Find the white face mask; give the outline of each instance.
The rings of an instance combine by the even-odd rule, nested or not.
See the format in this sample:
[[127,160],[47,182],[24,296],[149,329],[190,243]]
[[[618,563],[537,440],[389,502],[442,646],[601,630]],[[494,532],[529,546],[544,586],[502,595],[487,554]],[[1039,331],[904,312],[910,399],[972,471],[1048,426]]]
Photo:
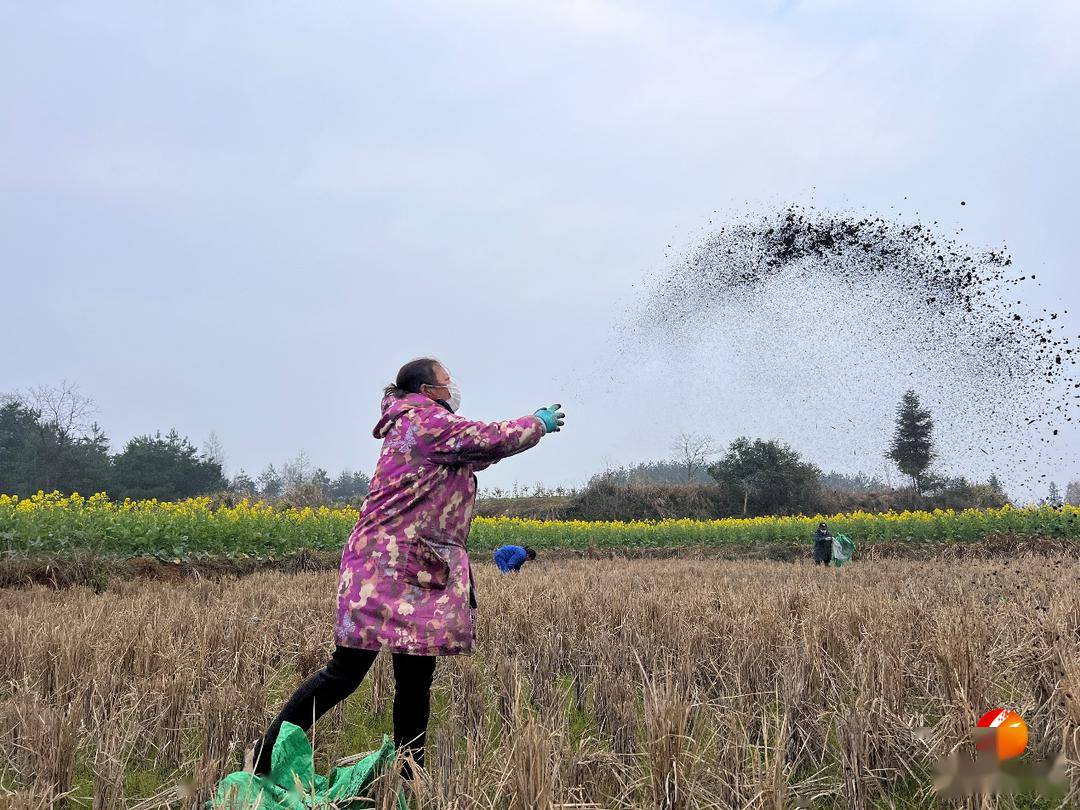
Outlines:
[[447,387],[450,393],[450,396],[447,402],[451,410],[456,413],[459,410],[461,402],[461,396],[460,389],[455,381],[452,379],[447,383]]
[[[450,378],[445,385],[446,390],[449,392],[449,397],[445,401],[451,410],[456,413],[460,407],[461,399],[460,388],[454,380]],[[424,385],[428,388],[440,388],[444,386],[430,385]]]

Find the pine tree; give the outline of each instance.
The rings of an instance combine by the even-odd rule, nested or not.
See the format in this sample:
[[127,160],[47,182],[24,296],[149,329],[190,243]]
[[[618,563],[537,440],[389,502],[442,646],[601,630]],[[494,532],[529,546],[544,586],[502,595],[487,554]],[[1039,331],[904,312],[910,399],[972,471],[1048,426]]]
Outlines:
[[1002,482],[996,473],[992,473],[988,481],[988,485],[992,491],[996,494],[1004,496],[1004,491]]
[[284,487],[283,480],[271,462],[260,474],[257,479],[259,494],[268,498],[274,498],[280,496]]
[[243,497],[254,498],[257,494],[257,487],[255,482],[242,467],[238,474],[233,477],[229,487],[231,491]]
[[908,390],[904,395],[897,410],[896,425],[888,456],[905,475],[909,476],[916,491],[920,491],[920,481],[935,457],[933,442],[933,422],[929,411],[922,407],[918,396],[914,390]]
[[1063,502],[1057,482],[1051,481],[1047,500],[1046,504],[1056,508],[1062,506]]

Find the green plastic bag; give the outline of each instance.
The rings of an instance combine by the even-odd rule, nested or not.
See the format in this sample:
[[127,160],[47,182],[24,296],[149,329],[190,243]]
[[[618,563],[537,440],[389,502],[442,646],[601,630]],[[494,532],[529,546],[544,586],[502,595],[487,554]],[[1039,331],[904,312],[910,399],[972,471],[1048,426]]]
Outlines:
[[[206,805],[216,810],[310,810],[332,806],[341,810],[355,810],[372,807],[371,787],[376,778],[386,770],[395,757],[394,745],[385,735],[380,749],[369,754],[355,764],[336,768],[329,779],[315,772],[312,747],[304,730],[286,721],[281,727],[272,755],[270,775],[264,777],[245,771],[229,774],[218,784],[217,796]],[[399,810],[407,810],[404,793],[399,791],[397,802]]]
[[853,541],[845,535],[841,534],[833,537],[832,552],[832,562],[835,567],[839,567],[846,563],[850,562],[855,549],[855,545]]

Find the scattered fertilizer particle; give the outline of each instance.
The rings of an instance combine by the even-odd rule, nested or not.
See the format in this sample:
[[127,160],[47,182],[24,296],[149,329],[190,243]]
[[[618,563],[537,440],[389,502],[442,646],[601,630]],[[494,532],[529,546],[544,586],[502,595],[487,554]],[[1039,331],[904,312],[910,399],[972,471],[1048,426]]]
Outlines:
[[[1077,401],[1076,361],[1056,312],[1045,318],[1030,315],[1019,298],[1004,292],[1035,279],[1033,274],[1015,272],[1007,247],[980,251],[926,224],[792,206],[776,212],[747,215],[709,231],[653,281],[618,333],[621,353],[653,376],[634,385],[653,385],[679,396],[721,435],[766,435],[787,440],[824,466],[841,453],[880,466],[897,401],[905,388],[913,386],[933,413],[943,468],[973,474],[1000,472],[1017,484],[1035,462],[1048,460],[1049,441]],[[841,437],[821,427],[825,416],[851,418],[853,427]]]

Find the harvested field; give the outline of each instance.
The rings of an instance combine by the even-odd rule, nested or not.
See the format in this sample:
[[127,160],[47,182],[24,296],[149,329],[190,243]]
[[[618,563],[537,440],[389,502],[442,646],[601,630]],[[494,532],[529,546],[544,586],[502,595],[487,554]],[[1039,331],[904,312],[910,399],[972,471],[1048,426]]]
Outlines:
[[[1072,796],[1036,805],[1004,796],[975,806],[1055,806],[1080,797],[1080,563],[1071,556],[956,561],[880,560],[835,570],[767,561],[677,560],[563,560],[537,564],[512,577],[498,577],[488,565],[478,569],[480,653],[439,662],[427,777],[418,787],[417,806],[436,808],[658,808],[936,806],[930,787],[930,765],[963,743],[979,714],[1000,704],[1017,708],[1032,729],[1031,759],[1069,758]],[[242,745],[255,737],[299,679],[320,667],[330,646],[334,574],[262,572],[238,580],[110,581],[104,589],[30,587],[0,591],[0,780],[8,807],[47,807],[58,796],[85,807],[186,807],[207,796],[220,776],[239,766]],[[390,725],[391,676],[387,657],[356,695],[321,721],[315,732],[317,761],[323,769],[339,757],[374,748]]]

